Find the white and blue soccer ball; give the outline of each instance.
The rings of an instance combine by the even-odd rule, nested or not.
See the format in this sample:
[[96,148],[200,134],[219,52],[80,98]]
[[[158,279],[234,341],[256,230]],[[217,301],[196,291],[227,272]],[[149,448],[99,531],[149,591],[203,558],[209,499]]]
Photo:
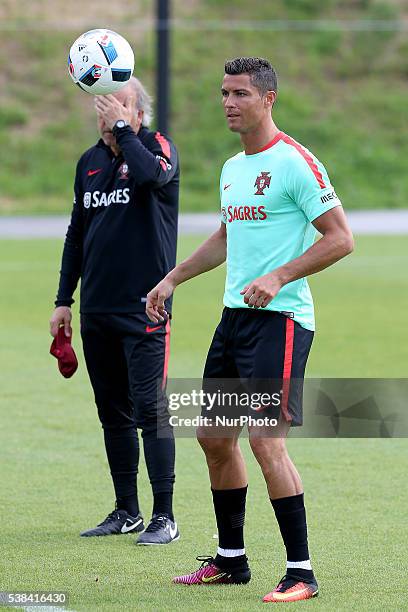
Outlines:
[[133,73],[134,67],[134,55],[131,47],[125,38],[113,31],[106,29],[94,29],[83,34],[72,44],[68,58],[68,67],[70,75],[75,84],[85,91],[95,95],[108,94],[116,92],[128,82]]

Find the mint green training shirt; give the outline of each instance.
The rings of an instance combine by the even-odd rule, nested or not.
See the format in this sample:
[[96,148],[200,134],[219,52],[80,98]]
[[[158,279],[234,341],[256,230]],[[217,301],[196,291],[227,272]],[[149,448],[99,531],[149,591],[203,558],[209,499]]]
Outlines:
[[[227,237],[227,272],[224,297],[224,305],[231,308],[248,308],[239,292],[256,278],[268,273],[303,254],[314,243],[316,231],[311,222],[329,210],[341,204],[331,184],[325,168],[313,154],[283,132],[279,132],[272,141],[259,153],[248,155],[242,152],[227,160],[223,167],[220,180],[221,218],[226,225]],[[305,329],[315,330],[313,301],[307,280],[303,278],[285,285],[265,309],[287,313]]]

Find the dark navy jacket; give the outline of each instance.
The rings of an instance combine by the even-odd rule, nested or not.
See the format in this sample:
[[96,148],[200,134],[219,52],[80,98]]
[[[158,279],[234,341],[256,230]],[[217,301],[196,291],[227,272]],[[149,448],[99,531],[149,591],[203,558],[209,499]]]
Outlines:
[[[81,277],[81,292],[80,309],[82,313],[131,313],[144,311],[146,294],[176,265],[176,252],[179,181],[179,168],[177,152],[173,144],[167,137],[143,127],[137,136],[130,126],[118,131],[117,142],[122,151],[117,158],[108,146],[101,140],[81,157],[77,165],[74,189],[75,195],[71,220],[66,236],[63,253],[59,287],[55,304],[70,306],[73,302],[73,294]],[[167,310],[171,312],[171,299],[166,304]]]

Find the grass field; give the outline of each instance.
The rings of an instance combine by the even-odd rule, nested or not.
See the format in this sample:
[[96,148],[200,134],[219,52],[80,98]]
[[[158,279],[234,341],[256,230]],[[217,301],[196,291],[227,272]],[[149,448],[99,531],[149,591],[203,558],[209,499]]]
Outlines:
[[[80,358],[80,369],[70,382],[59,377],[55,360],[49,356],[48,322],[56,287],[61,245],[58,241],[4,241],[0,243],[1,375],[0,447],[1,487],[0,590],[66,590],[70,595],[68,610],[137,611],[187,610],[246,611],[262,609],[261,596],[271,590],[284,571],[284,553],[261,476],[243,441],[250,474],[246,542],[253,573],[252,583],[241,587],[193,588],[173,587],[171,576],[195,568],[195,555],[215,553],[215,527],[204,459],[194,440],[178,439],[175,509],[182,536],[179,542],[163,548],[134,547],[133,536],[86,540],[77,536],[82,529],[92,526],[112,509],[112,492],[102,441],[81,352],[77,321],[74,326],[74,344]],[[312,555],[322,594],[317,600],[290,605],[292,609],[407,611],[406,582],[408,539],[406,527],[408,453],[406,439],[289,440],[290,450],[303,477],[306,493]],[[402,272],[408,267],[406,237],[358,237],[354,256],[311,279],[317,310],[318,332],[308,367],[308,376],[407,377],[408,349],[408,326],[401,324],[408,306],[408,288]],[[210,337],[220,313],[223,277],[222,268],[177,289],[175,302],[170,375],[199,377]],[[152,504],[143,460],[140,478],[141,506],[146,517]],[[179,256],[189,253],[199,238],[182,238]]]

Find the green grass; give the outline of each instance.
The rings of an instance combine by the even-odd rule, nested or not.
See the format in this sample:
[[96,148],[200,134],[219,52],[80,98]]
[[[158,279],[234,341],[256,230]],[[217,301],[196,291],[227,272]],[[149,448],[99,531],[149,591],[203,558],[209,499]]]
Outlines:
[[[172,77],[171,134],[179,148],[182,168],[181,207],[183,211],[214,210],[218,205],[218,182],[220,169],[225,159],[240,149],[239,137],[227,131],[221,107],[219,91],[225,59],[240,55],[261,55],[269,58],[276,67],[279,77],[279,94],[274,113],[278,125],[314,152],[326,166],[338,193],[348,208],[405,208],[408,200],[408,181],[405,164],[408,153],[408,140],[404,137],[408,66],[407,40],[403,32],[346,32],[324,31],[305,32],[237,31],[209,31],[181,29],[173,31],[171,61]],[[47,13],[41,16],[42,30],[30,32],[32,22],[25,6],[10,2],[3,12],[24,29],[3,32],[0,52],[5,86],[0,90],[0,145],[8,152],[0,167],[0,213],[66,212],[70,208],[75,162],[83,151],[95,142],[96,136],[92,98],[74,87],[65,71],[68,48],[79,32],[47,30],[47,20],[59,20],[62,2],[47,3]],[[191,4],[175,0],[172,15],[193,23],[197,20],[252,20],[264,21],[279,19],[369,19],[402,20],[404,13],[402,3],[382,0],[360,0],[351,2],[302,0],[253,1],[199,0]],[[122,0],[120,15],[113,16],[110,1],[100,0],[98,20],[105,21],[128,37],[135,50],[137,75],[153,90],[155,79],[155,36],[153,31],[140,31],[127,27],[152,14],[151,3]],[[95,18],[91,7],[83,4],[71,13],[83,16],[83,29],[88,28]]]
[[[178,439],[175,508],[182,535],[178,543],[162,549],[135,548],[132,536],[84,541],[77,535],[111,510],[112,493],[100,429],[80,347],[77,317],[74,324],[74,344],[80,360],[79,372],[69,381],[62,379],[49,352],[48,321],[55,291],[62,243],[55,241],[3,241],[0,245],[1,294],[0,307],[2,313],[0,367],[2,383],[0,406],[2,440],[0,448],[2,536],[0,542],[0,590],[63,590],[70,593],[69,610],[110,611],[232,610],[247,611],[263,609],[260,597],[273,587],[285,569],[282,547],[260,472],[249,453],[246,439],[242,444],[248,461],[250,481],[246,541],[254,577],[247,587],[174,588],[169,581],[172,575],[195,567],[194,555],[214,552],[215,526],[204,458],[194,440]],[[405,481],[408,464],[406,439],[326,440],[293,439],[288,444],[305,484],[312,556],[321,587],[321,597],[306,604],[293,604],[290,609],[353,610],[406,610],[406,574],[408,542],[406,527],[407,490]],[[310,280],[317,308],[318,331],[307,371],[309,376],[406,376],[408,330],[402,321],[408,305],[408,290],[401,271],[407,268],[406,237],[358,237],[354,255]],[[175,299],[170,376],[199,377],[213,329],[219,318],[222,298],[223,270],[219,269],[178,288]],[[142,460],[140,480],[141,505],[147,517],[152,507],[145,468]],[[200,239],[182,238],[178,256],[187,255]]]

